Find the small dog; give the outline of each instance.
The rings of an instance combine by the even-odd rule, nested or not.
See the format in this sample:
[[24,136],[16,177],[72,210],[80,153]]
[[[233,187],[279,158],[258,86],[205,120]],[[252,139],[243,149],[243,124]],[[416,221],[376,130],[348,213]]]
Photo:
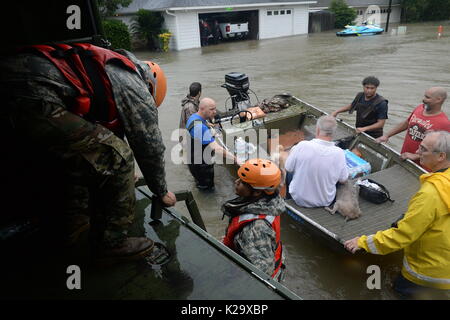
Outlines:
[[337,211],[346,218],[345,221],[355,219],[360,217],[362,213],[359,206],[358,198],[359,190],[359,186],[354,186],[351,181],[347,180],[347,182],[343,184],[339,184],[337,188],[336,201],[332,209],[329,206],[324,208],[332,214],[333,214]]

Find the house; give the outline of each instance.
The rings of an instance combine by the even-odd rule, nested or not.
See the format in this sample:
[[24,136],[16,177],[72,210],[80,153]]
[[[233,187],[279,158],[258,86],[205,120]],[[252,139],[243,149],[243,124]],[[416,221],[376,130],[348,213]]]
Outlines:
[[172,34],[169,47],[172,50],[181,50],[201,47],[199,21],[203,20],[225,22],[249,22],[249,39],[265,39],[304,34],[308,34],[309,6],[314,4],[318,1],[286,0],[134,0],[129,7],[119,9],[116,17],[128,24],[132,24],[132,18],[139,9],[145,9],[153,11],[159,11],[163,14],[165,21],[165,26]]
[[[354,8],[357,12],[357,17],[355,21],[357,23],[361,23],[364,21],[370,20],[372,18],[380,18],[377,22],[381,24],[386,22],[389,4],[389,0],[345,0],[349,7]],[[389,20],[390,23],[400,23],[401,13],[401,0],[392,0],[391,5],[391,12]],[[332,0],[317,0],[317,3],[310,5],[310,11],[313,12],[328,9],[330,4]]]

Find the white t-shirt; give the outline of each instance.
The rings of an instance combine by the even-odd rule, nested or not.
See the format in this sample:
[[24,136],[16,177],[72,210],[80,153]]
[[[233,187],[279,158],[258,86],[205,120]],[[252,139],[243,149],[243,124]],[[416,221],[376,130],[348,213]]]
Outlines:
[[348,170],[346,165],[345,152],[340,148],[335,146],[333,142],[318,139],[314,139],[310,141],[302,141],[293,147],[286,161],[285,167],[287,171],[293,173],[293,177],[289,187],[289,192],[294,200],[299,206],[306,207],[316,207],[329,206],[335,197],[337,182],[345,182],[348,178]]

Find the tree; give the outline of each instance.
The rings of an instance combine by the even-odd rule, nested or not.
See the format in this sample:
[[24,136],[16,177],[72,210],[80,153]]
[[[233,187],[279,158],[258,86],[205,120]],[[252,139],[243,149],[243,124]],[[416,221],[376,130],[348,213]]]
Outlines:
[[350,24],[356,19],[357,15],[357,13],[355,9],[348,7],[347,3],[343,0],[332,0],[329,10],[335,14],[335,28],[342,28],[349,24]]
[[402,0],[402,20],[406,22],[428,21],[437,20],[445,20],[450,18],[450,0]]
[[450,18],[450,0],[429,0],[425,9],[423,17],[424,20],[446,20]]
[[162,33],[162,27],[164,20],[164,18],[160,12],[155,12],[143,9],[140,9],[137,13],[136,17],[133,18],[133,23],[131,29],[133,34],[142,40],[146,40],[148,45],[150,49],[154,49],[159,47],[159,43],[158,34]]
[[98,4],[100,15],[104,18],[109,17],[114,15],[115,13],[119,8],[119,6],[123,7],[127,7],[131,4],[132,0],[98,0]]

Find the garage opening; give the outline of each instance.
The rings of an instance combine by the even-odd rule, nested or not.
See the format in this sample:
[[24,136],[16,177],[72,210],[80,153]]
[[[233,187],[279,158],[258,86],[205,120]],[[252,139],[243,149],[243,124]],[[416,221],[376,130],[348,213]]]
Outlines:
[[258,10],[254,10],[250,11],[220,12],[199,14],[199,25],[201,45],[203,46],[217,44],[225,41],[246,40],[257,40],[259,36],[259,32],[258,28],[259,24],[258,17]]

